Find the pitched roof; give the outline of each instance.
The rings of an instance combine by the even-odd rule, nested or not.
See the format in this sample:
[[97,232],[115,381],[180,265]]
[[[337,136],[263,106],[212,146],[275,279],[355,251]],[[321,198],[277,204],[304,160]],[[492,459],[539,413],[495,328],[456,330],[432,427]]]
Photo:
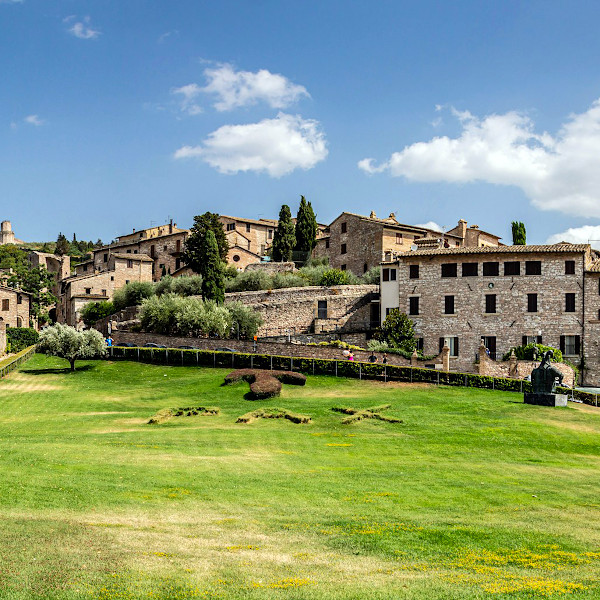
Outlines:
[[154,260],[149,256],[145,254],[120,253],[112,253],[112,256],[119,259],[136,260],[146,262],[154,262]]
[[221,218],[229,219],[236,222],[257,224],[262,225],[266,227],[270,227],[277,226],[278,222],[276,219],[259,219],[261,220],[243,218],[226,215],[220,215]]
[[[561,243],[550,245],[525,245],[468,247],[425,249],[400,253],[397,254],[398,258],[407,258],[421,256],[450,255],[481,254],[515,254],[538,253],[582,253],[590,251],[591,247],[587,244],[578,244]],[[394,261],[385,261],[388,262],[396,262]]]

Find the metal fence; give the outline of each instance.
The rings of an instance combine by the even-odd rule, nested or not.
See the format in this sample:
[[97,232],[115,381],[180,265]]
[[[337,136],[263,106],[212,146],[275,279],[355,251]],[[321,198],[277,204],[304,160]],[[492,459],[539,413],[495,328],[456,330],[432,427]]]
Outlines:
[[35,346],[32,346],[18,354],[10,361],[6,364],[0,368],[0,379],[4,378],[11,372],[17,368],[22,364],[27,361],[32,357],[35,352]]

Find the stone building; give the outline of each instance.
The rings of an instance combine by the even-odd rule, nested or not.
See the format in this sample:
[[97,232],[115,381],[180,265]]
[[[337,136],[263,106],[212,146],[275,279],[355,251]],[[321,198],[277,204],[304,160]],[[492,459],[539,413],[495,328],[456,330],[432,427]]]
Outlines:
[[600,257],[589,245],[561,243],[554,245],[498,246],[422,249],[403,253],[381,265],[381,319],[393,308],[398,308],[412,318],[421,346],[426,354],[436,354],[446,341],[450,347],[452,370],[472,370],[482,338],[492,357],[500,358],[512,347],[535,342],[559,348],[568,359],[577,364],[585,357],[585,384],[600,386]]
[[167,224],[137,231],[134,229],[132,233],[117,237],[114,243],[94,250],[92,259],[96,270],[102,270],[106,268],[111,255],[116,253],[120,254],[145,255],[151,259],[152,281],[159,281],[164,274],[171,274],[184,266],[181,258],[186,238],[189,233],[187,229],[178,228],[172,221]]
[[30,319],[31,294],[20,290],[8,287],[0,286],[0,317],[4,325],[8,327],[29,327]]
[[249,264],[260,262],[261,258],[266,255],[272,243],[278,221],[273,219],[248,219],[224,215],[220,215],[219,219],[223,225],[228,243],[230,248],[227,259],[228,264],[232,264],[242,270]]
[[111,300],[116,290],[131,282],[151,282],[153,278],[152,268],[154,263],[152,257],[142,254],[109,252],[106,262],[102,261],[98,265],[93,258],[76,266],[76,274],[61,281],[57,306],[57,322],[79,327],[81,320],[81,309],[90,302]]
[[17,244],[24,243],[20,240],[17,240],[13,231],[12,230],[12,226],[10,221],[6,220],[0,223],[0,245],[9,244]]
[[386,219],[377,218],[374,212],[368,217],[347,212],[343,212],[329,226],[318,238],[313,255],[317,257],[327,257],[331,266],[343,270],[349,270],[360,276],[384,260],[391,260],[396,254],[408,251],[415,246],[434,248],[445,247],[498,246],[500,238],[494,235],[479,229],[476,225],[468,227],[467,222],[461,219],[456,227],[444,233],[422,227],[403,224],[399,223],[393,213]]

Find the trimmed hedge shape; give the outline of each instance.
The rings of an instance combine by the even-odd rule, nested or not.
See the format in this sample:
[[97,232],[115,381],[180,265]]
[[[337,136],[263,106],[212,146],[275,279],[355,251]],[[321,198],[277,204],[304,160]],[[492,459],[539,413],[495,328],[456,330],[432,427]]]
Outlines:
[[288,411],[284,409],[274,408],[264,408],[244,414],[235,421],[238,423],[250,423],[259,418],[274,419],[284,418],[296,424],[305,424],[311,422],[311,418],[306,415],[302,415]]
[[389,409],[391,405],[387,404],[364,409],[358,409],[347,407],[333,407],[332,411],[350,415],[342,420],[342,424],[350,424],[365,419],[374,419],[392,423],[403,423],[403,420],[395,417],[389,417],[380,413]]
[[147,424],[161,424],[174,417],[189,416],[217,416],[220,412],[220,408],[216,407],[210,407],[198,406],[196,407],[172,408],[161,410],[148,420]]
[[305,385],[306,381],[306,376],[302,374],[289,371],[273,371],[250,369],[239,369],[228,374],[223,381],[225,385],[235,383],[242,380],[250,383],[250,398],[255,399],[262,399],[279,396],[281,389],[283,383],[295,385]]

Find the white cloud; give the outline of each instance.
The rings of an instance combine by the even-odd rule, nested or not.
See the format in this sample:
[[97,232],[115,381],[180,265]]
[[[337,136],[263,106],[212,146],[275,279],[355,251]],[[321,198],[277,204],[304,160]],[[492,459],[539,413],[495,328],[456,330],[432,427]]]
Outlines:
[[171,93],[182,96],[181,105],[181,111],[191,115],[196,115],[202,113],[203,111],[202,107],[195,102],[195,99],[201,94],[202,90],[197,84],[193,83],[177,88],[173,89]]
[[420,227],[440,232],[444,231],[443,230],[443,229],[440,225],[435,222],[431,221],[428,222],[423,224],[417,224],[416,227]]
[[210,94],[214,94],[217,98],[214,107],[219,111],[226,111],[255,104],[260,101],[264,101],[273,108],[280,109],[284,108],[304,97],[311,97],[304,86],[294,84],[282,75],[272,73],[264,68],[256,72],[236,71],[230,64],[223,64],[213,68],[208,68],[203,71],[208,83],[201,91]]
[[41,126],[44,122],[37,114],[33,114],[28,116],[24,118],[24,121],[29,124],[36,126]]
[[160,35],[158,39],[158,43],[163,43],[169,39],[171,36],[176,37],[180,34],[178,30],[170,30]]
[[0,0],[0,4],[4,3],[7,4],[12,4],[21,3],[24,1],[22,0]]
[[462,183],[480,181],[502,185],[511,185],[520,188],[536,207],[545,210],[554,210],[578,216],[600,217],[600,100],[596,100],[585,113],[571,115],[555,136],[535,133],[533,121],[526,115],[514,111],[499,115],[490,115],[480,119],[467,111],[460,112],[453,109],[452,113],[462,125],[462,132],[458,138],[436,137],[427,142],[419,142],[405,147],[402,151],[393,153],[388,161],[377,166],[373,159],[365,158],[358,163],[359,168],[371,174],[387,171],[393,176],[401,176],[413,181]]
[[298,116],[279,113],[275,119],[266,119],[257,123],[242,125],[225,125],[210,134],[199,147],[185,146],[177,150],[174,157],[178,159],[196,157],[225,174],[233,174],[247,171],[266,172],[272,177],[279,177],[290,173],[298,168],[308,170],[327,157],[328,152],[324,134],[320,131],[318,122],[313,120],[305,120]]
[[550,236],[547,240],[547,244],[555,244],[563,241],[580,244],[586,244],[592,242],[592,246],[596,248],[600,247],[600,226],[595,226],[588,225],[577,228],[570,228],[565,231]]
[[68,30],[71,34],[80,39],[95,39],[100,36],[101,32],[92,28],[91,24],[91,20],[89,16],[85,17],[80,21],[74,21],[77,17],[75,15],[71,15],[62,20],[66,23],[74,22],[73,24]]

